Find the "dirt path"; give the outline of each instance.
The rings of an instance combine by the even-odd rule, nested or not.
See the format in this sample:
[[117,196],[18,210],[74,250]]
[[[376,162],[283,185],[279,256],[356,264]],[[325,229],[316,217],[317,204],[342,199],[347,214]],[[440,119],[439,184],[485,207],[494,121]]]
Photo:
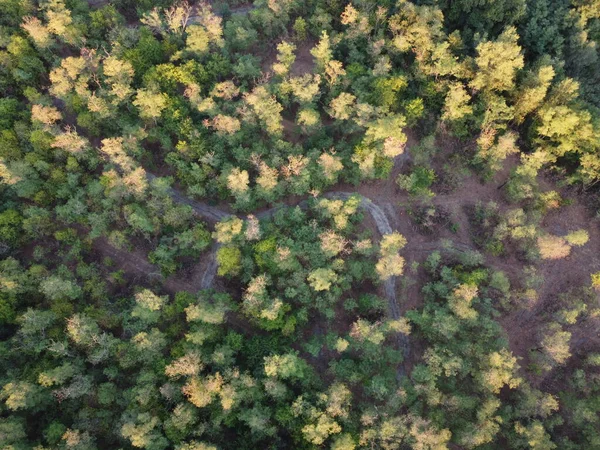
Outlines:
[[[407,237],[408,242],[402,253],[409,267],[412,263],[422,263],[430,252],[443,248],[451,241],[454,251],[476,251],[472,241],[472,230],[465,207],[479,202],[495,201],[502,212],[519,206],[507,204],[500,188],[518,162],[517,158],[506,159],[503,169],[496,173],[493,179],[484,184],[474,176],[466,177],[458,188],[450,193],[439,193],[431,200],[430,204],[448,211],[457,227],[454,233],[441,229],[439,234],[425,235],[417,231],[408,215],[407,206],[412,198],[398,190],[395,181],[404,164],[410,160],[409,148],[416,144],[415,136],[409,134],[406,152],[396,159],[392,174],[387,180],[362,183],[359,187],[341,184],[321,195],[331,198],[347,198],[351,195],[361,195],[361,208],[368,213],[377,231],[382,235],[397,231]],[[589,283],[589,274],[600,269],[600,231],[596,223],[592,223],[585,207],[574,200],[572,204],[547,215],[541,223],[543,229],[553,234],[562,235],[580,228],[586,229],[590,234],[590,241],[584,247],[574,248],[569,258],[556,261],[541,261],[535,265],[546,280],[538,291],[539,299],[533,308],[525,313],[521,310],[512,312],[499,319],[508,336],[511,351],[527,363],[529,349],[536,345],[539,336],[533,331],[538,328],[542,319],[536,317],[553,304],[557,294],[577,285],[582,286]],[[402,296],[399,300],[397,281],[395,277],[383,284],[384,295],[389,300],[389,316],[394,319],[400,318],[407,310],[419,307],[421,303],[420,287],[426,280],[423,270],[419,269],[412,274],[408,273],[403,277]],[[170,293],[185,290],[192,292],[211,287],[216,280],[217,264],[215,255],[218,248],[216,243],[211,250],[185,277],[174,277],[164,280],[165,287]],[[234,215],[229,211],[191,199],[176,189],[171,189],[170,194],[174,201],[191,206],[196,214],[212,224]],[[505,272],[514,288],[522,283],[524,263],[512,256],[496,257],[485,255],[485,264],[492,269]],[[130,255],[120,259],[130,270],[141,275],[157,273],[157,269],[143,259],[143,255]],[[410,352],[408,336],[398,335],[398,346],[404,351],[406,361]],[[258,218],[270,218],[280,206],[256,212]],[[308,201],[297,198],[285,200],[285,205],[304,207]],[[550,190],[552,185],[542,183],[544,190]],[[157,177],[152,174],[148,174],[149,181]],[[107,249],[107,242],[97,244]],[[413,277],[411,286],[404,283]],[[404,369],[399,369],[399,375],[404,374]]]
[[[215,243],[205,258],[198,264],[193,266],[191,270],[184,279],[180,277],[170,277],[162,281],[165,290],[171,294],[181,291],[195,292],[212,287],[217,275],[217,268],[216,253],[220,244]],[[159,269],[148,261],[146,255],[139,251],[128,251],[116,249],[104,238],[94,240],[94,248],[101,253],[114,259],[123,270],[138,277],[146,277],[153,276],[160,280],[161,276]],[[176,189],[172,188],[168,191],[175,202],[189,205],[200,216],[213,224],[233,215],[199,201],[192,200]],[[394,230],[384,209],[368,198],[361,196],[360,207],[370,215],[380,235],[391,234]],[[384,296],[388,299],[389,309],[389,314],[392,319],[399,319],[401,315],[396,295],[396,287],[397,277],[391,277],[383,283]],[[407,335],[399,333],[397,337],[398,346],[406,357],[410,348]],[[323,194],[328,198],[348,199],[357,193],[349,192],[333,191]],[[255,215],[259,218],[264,219],[272,217],[274,213],[283,206],[278,206],[260,212]],[[307,207],[307,200],[303,200],[296,204],[301,207]],[[147,173],[148,180],[151,181],[157,178],[154,174]],[[398,373],[399,378],[404,374],[404,369],[400,367]]]

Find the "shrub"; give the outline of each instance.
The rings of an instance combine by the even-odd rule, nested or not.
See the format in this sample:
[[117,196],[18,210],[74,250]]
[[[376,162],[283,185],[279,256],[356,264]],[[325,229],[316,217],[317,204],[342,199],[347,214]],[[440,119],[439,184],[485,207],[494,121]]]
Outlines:
[[587,231],[583,229],[579,229],[581,230],[574,231],[568,234],[565,239],[570,245],[579,247],[585,245],[589,239],[589,235]]
[[570,246],[564,238],[557,236],[549,235],[539,237],[537,241],[540,254],[543,259],[560,259],[565,257],[569,255],[571,250]]
[[435,180],[436,176],[434,170],[420,166],[416,166],[410,175],[406,175],[402,174],[398,176],[397,181],[398,186],[412,195],[422,195],[430,197],[434,195],[432,191],[429,189]]
[[241,262],[241,251],[236,247],[222,247],[217,251],[218,273],[219,276],[226,276],[235,275],[239,273],[242,267]]

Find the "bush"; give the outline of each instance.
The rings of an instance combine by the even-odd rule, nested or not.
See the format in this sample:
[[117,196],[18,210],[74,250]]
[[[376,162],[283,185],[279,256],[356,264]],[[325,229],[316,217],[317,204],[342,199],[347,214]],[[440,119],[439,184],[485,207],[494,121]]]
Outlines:
[[434,170],[420,166],[416,166],[410,175],[405,175],[403,174],[399,175],[396,181],[398,186],[412,195],[421,195],[431,197],[435,194],[429,189],[434,182],[436,178]]
[[597,273],[591,274],[591,279],[592,287],[596,289],[596,290],[600,290],[600,272],[595,272]]
[[570,246],[564,238],[557,236],[547,235],[538,238],[537,242],[541,257],[544,259],[549,259],[554,260],[563,258],[569,255],[571,250]]
[[589,235],[587,231],[583,229],[578,230],[568,234],[565,239],[570,245],[579,247],[585,245],[589,239]]
[[241,260],[241,251],[236,247],[222,247],[217,251],[218,273],[219,276],[233,276],[239,273],[242,267]]
[[23,234],[21,226],[22,222],[22,217],[18,212],[12,209],[10,209],[0,213],[0,240],[10,245],[17,244]]

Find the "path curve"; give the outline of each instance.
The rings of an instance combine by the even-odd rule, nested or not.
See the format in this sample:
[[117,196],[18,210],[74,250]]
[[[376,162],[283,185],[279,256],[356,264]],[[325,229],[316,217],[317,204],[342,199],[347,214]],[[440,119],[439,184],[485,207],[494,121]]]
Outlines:
[[[384,210],[370,199],[356,193],[339,191],[326,192],[322,197],[346,200],[353,196],[358,196],[361,201],[359,206],[371,216],[375,223],[378,231],[381,236],[394,232]],[[202,202],[193,200],[174,188],[170,188],[169,193],[172,199],[176,202],[189,205],[197,214],[213,224],[228,217],[244,217],[226,212]],[[398,305],[396,293],[397,276],[392,276],[383,283],[384,294],[388,301],[390,317],[394,320],[400,319],[400,309]],[[211,287],[216,277],[217,269],[216,253],[221,245],[217,243],[212,246],[204,273],[200,280],[200,288],[206,289]],[[402,351],[405,361],[409,355],[410,348],[407,335],[403,333],[398,333],[397,338],[398,347]],[[256,218],[265,219],[272,217],[275,212],[286,206],[278,206],[257,213]],[[299,206],[304,209],[308,203],[307,199],[289,207]],[[404,376],[404,371],[402,367],[398,369],[398,377]],[[149,181],[156,179],[155,175],[147,173]]]

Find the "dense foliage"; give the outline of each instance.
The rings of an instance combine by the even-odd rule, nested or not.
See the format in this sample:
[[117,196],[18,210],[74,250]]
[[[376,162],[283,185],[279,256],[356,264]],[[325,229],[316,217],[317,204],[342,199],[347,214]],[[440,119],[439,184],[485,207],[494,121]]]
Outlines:
[[[600,263],[597,259],[598,182],[600,178],[600,3],[596,0],[376,0],[257,0],[252,4],[237,0],[192,4],[169,1],[0,0],[0,449],[169,449],[186,450],[280,448],[383,449],[600,449]],[[544,278],[577,263],[582,267],[561,285]],[[563,210],[585,204],[592,214],[559,220]],[[383,198],[381,207],[351,190]]]

